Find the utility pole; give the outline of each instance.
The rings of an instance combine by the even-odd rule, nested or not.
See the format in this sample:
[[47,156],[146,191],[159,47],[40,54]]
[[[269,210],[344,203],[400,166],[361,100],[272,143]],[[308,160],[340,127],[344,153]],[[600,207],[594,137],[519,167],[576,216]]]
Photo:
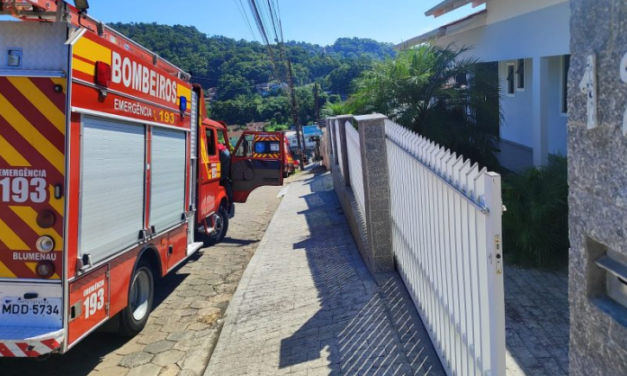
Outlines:
[[296,127],[298,147],[301,152],[300,165],[301,170],[304,170],[305,166],[306,144],[302,132],[302,128],[298,118],[298,110],[294,84],[293,71],[290,57],[287,55],[288,75],[288,84],[290,89],[291,97],[292,111],[292,115],[293,121]]
[[320,118],[319,97],[319,91],[317,83],[314,84],[313,92],[314,98],[315,117],[316,123]]

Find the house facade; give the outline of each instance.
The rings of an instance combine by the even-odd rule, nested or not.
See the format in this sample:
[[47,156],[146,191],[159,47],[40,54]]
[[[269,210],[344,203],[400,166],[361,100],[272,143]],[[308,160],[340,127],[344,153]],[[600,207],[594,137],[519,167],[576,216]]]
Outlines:
[[567,76],[570,63],[570,0],[446,0],[430,10],[425,15],[437,17],[460,7],[486,5],[484,9],[464,18],[412,39],[398,47],[404,48],[428,42],[443,46],[450,45],[472,47],[468,55],[487,63],[492,63],[498,74],[501,90],[500,106],[503,116],[500,132],[502,143],[499,158],[503,167],[516,171],[535,165],[539,166],[547,163],[550,154],[567,155]]

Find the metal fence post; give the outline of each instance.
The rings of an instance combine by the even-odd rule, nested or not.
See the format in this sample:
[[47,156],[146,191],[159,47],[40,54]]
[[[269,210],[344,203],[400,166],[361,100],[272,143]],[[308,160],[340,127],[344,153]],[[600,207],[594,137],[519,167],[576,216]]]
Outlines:
[[503,256],[502,217],[501,176],[495,173],[490,172],[485,175],[485,203],[489,210],[487,220],[487,250],[489,263],[488,276],[488,290],[490,326],[490,368],[494,374],[500,374],[505,372],[506,346],[505,319],[504,292],[504,282],[503,269],[504,265]]
[[387,154],[385,126],[386,116],[379,114],[357,116],[353,118],[357,122],[360,139],[364,192],[365,216],[370,252],[369,268],[375,273],[394,271],[394,263],[392,243],[392,220],[391,216],[389,170]]

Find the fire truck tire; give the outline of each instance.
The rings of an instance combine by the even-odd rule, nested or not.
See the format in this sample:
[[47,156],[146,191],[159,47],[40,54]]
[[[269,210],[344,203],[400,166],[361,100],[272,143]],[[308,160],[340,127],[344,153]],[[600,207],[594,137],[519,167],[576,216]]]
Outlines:
[[143,259],[137,265],[131,280],[131,285],[129,293],[129,303],[125,309],[121,312],[120,323],[120,332],[125,336],[131,337],[136,335],[144,329],[152,309],[154,294],[154,282],[153,273],[147,260]]
[[225,207],[222,205],[216,214],[216,232],[212,235],[204,235],[203,242],[205,246],[211,246],[219,243],[223,241],[228,231],[229,223],[229,215]]

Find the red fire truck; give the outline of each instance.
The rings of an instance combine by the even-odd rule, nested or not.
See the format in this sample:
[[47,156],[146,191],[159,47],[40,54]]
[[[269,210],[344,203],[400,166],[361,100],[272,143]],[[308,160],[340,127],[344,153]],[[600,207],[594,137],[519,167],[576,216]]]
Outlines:
[[[106,322],[118,325],[121,332],[132,336],[144,328],[152,307],[155,280],[165,275],[205,245],[222,240],[234,210],[221,183],[223,171],[217,150],[219,141],[231,148],[224,124],[204,119],[203,89],[190,83],[191,76],[150,51],[62,1],[46,0],[19,1],[0,0],[0,12],[29,22],[0,22],[0,87],[0,357],[36,357],[53,352],[64,353]],[[261,185],[282,185],[283,159],[282,134],[251,132],[243,134],[230,160],[234,202],[245,202],[250,192]]]

